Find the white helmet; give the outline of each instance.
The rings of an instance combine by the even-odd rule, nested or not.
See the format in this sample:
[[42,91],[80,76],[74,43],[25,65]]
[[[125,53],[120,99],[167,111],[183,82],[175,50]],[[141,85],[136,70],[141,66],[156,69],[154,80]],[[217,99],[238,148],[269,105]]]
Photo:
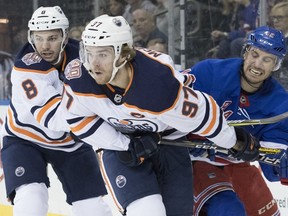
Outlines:
[[[40,31],[49,30],[60,29],[62,30],[63,38],[61,46],[61,51],[60,53],[62,52],[65,46],[64,42],[66,38],[68,35],[69,22],[67,18],[62,10],[59,6],[55,6],[53,7],[40,7],[36,10],[34,12],[31,18],[28,23],[28,40],[34,49],[36,51],[31,35],[32,30],[33,31]],[[60,59],[60,54],[59,56]]]
[[[82,34],[82,40],[84,46],[113,46],[115,55],[113,66],[113,70],[111,78],[109,82],[111,82],[114,78],[119,69],[124,66],[127,61],[125,60],[120,66],[116,67],[116,63],[120,56],[121,52],[122,45],[126,44],[133,49],[133,41],[132,32],[131,28],[126,20],[121,16],[108,16],[106,13],[92,20],[85,28]],[[84,55],[82,58],[84,65],[89,72],[90,70],[90,66],[87,61],[87,56],[85,50],[84,52],[80,52],[80,54]]]

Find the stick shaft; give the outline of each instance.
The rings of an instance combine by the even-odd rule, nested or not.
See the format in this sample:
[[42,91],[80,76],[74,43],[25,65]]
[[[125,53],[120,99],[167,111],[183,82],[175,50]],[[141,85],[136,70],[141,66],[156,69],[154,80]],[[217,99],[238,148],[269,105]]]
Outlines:
[[[160,144],[176,146],[182,147],[186,147],[207,149],[221,150],[221,151],[225,150],[228,151],[228,150],[219,146],[218,146],[211,142],[207,141],[190,141],[182,140],[177,141],[173,140],[161,140]],[[259,150],[260,154],[258,159],[258,163],[259,162],[275,166],[277,166],[280,164],[280,160],[276,158],[273,158],[266,155],[269,154],[276,154],[281,152],[281,149],[263,148],[261,147]]]
[[[192,141],[182,140],[178,141],[174,140],[161,140],[160,144],[171,145],[183,147],[199,148],[206,149],[222,150],[226,150],[228,149],[219,146],[209,141]],[[261,147],[259,150],[260,153],[267,154],[276,154],[281,152],[281,150],[279,149],[269,148],[265,148]]]
[[235,120],[229,120],[227,121],[229,126],[246,126],[253,125],[266,124],[270,124],[278,122],[287,118],[288,118],[288,112],[287,112],[280,114],[273,117],[266,118],[260,119],[253,119]]
[[[227,121],[229,126],[247,126],[252,125],[269,124],[276,123],[285,119],[288,118],[288,112],[286,112],[272,117],[259,119],[253,119],[235,120],[231,120]],[[188,141],[184,140],[180,141],[170,140],[163,140],[159,143],[161,144],[177,146],[185,147],[198,148],[206,149],[223,150],[228,150],[226,149],[221,147],[209,141]],[[281,149],[263,148],[261,147],[259,150],[260,154],[259,158],[259,162],[267,163],[271,165],[279,165],[279,159],[271,158],[270,158],[265,154],[276,154],[281,152]]]

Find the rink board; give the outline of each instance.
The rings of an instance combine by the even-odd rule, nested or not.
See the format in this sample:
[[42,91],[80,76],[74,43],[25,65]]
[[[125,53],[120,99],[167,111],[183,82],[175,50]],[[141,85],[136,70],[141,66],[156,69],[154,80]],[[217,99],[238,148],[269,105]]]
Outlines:
[[[49,212],[48,216],[73,216],[69,205],[65,201],[66,198],[60,183],[51,167],[52,166],[48,166],[48,172],[50,180],[51,186],[49,189]],[[276,200],[280,210],[281,215],[288,215],[288,187],[284,186],[277,182],[272,183],[268,181],[267,183],[273,194]],[[0,184],[0,216],[12,216],[12,209],[11,204],[6,200],[5,184],[3,180]],[[121,214],[117,211],[116,207],[113,203],[111,198],[109,195],[104,198],[110,205],[115,216],[121,216]],[[0,122],[2,122],[7,109],[7,105],[0,105]],[[0,174],[2,171],[0,168]],[[254,164],[257,166],[257,163]]]

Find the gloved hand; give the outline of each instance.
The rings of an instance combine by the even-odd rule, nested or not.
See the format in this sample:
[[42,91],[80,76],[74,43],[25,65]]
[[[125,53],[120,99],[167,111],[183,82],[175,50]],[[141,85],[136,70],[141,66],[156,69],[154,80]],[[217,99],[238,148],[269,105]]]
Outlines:
[[[215,159],[215,150],[213,149],[207,149],[209,150],[202,148],[189,148],[189,153],[194,157],[207,157],[212,161],[216,160]],[[190,133],[186,135],[186,139],[190,141],[207,141],[207,139],[198,135],[191,133]]]
[[215,161],[215,151],[214,149],[210,149],[194,148],[189,148],[189,154],[193,156],[194,157],[202,157],[209,158],[210,161]]
[[257,160],[259,157],[259,151],[260,145],[258,141],[249,133],[242,128],[240,127],[234,127],[235,129],[237,140],[236,144],[231,148],[228,150],[230,154],[234,157],[238,159],[243,159],[241,160],[249,162]]
[[158,144],[161,139],[160,134],[155,132],[151,132],[141,136],[133,137],[130,136],[131,140],[130,144],[129,145],[128,151],[118,151],[117,154],[119,160],[123,163],[128,166],[137,166],[141,164],[148,158],[155,154],[158,150]]
[[194,157],[200,157],[206,154],[207,152],[207,150],[206,149],[198,148],[189,148],[189,154],[193,156]]
[[288,186],[288,164],[287,149],[283,154],[280,160],[280,164],[279,171],[280,180],[281,184]]

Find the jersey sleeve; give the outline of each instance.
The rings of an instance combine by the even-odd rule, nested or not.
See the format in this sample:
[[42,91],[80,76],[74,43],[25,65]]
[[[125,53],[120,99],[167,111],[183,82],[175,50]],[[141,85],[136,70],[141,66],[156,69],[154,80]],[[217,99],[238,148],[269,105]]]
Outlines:
[[186,86],[182,86],[179,93],[179,97],[174,108],[166,112],[159,116],[160,120],[173,127],[177,130],[187,133],[191,132],[206,138],[218,145],[225,148],[230,148],[234,146],[236,142],[236,137],[235,132],[233,127],[228,126],[226,121],[220,108],[212,97],[202,92],[194,90]]
[[[12,91],[13,95],[17,95],[17,97],[13,97],[12,104],[20,104],[32,113],[37,121],[43,126],[48,128],[54,131],[58,131],[69,132],[69,128],[67,123],[63,119],[62,109],[57,110],[61,100],[61,96],[63,89],[63,87],[61,83],[54,80],[58,80],[58,71],[54,68],[50,68],[46,70],[41,69],[41,70],[17,67],[17,63],[13,69],[11,79],[13,86]],[[48,124],[53,121],[53,125]]]
[[[31,109],[31,112],[39,124],[50,129],[50,130],[57,131],[64,131],[69,132],[70,130],[69,126],[64,117],[64,113],[65,111],[61,105],[60,107],[62,96],[51,86],[47,86],[46,90],[50,89],[49,90],[51,94],[50,97],[46,94],[45,94],[41,97],[39,97],[44,99],[38,101],[39,106],[34,103],[34,105]],[[54,94],[52,93],[54,90]]]
[[98,116],[93,113],[79,101],[79,98],[74,93],[71,89],[69,85],[65,85],[65,92],[63,96],[62,103],[63,107],[65,103],[66,110],[65,114],[65,118],[67,121],[72,132],[78,137],[85,142],[91,145],[95,148],[100,148],[112,150],[117,150],[122,151],[127,150],[130,142],[130,140],[128,137],[116,130],[106,122]]

